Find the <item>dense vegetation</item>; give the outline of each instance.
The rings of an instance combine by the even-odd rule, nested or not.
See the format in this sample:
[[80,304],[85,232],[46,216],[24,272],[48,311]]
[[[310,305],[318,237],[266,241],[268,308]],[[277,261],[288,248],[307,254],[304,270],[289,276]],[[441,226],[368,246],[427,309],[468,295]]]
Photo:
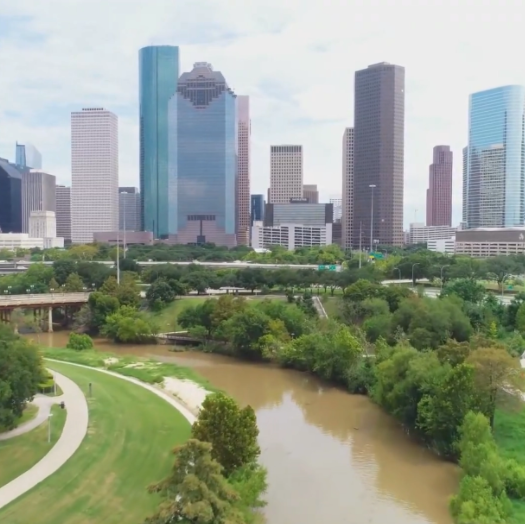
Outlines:
[[15,427],[27,404],[39,390],[39,385],[44,382],[46,378],[38,350],[34,345],[16,335],[9,326],[0,325],[0,427],[7,429]]
[[150,491],[161,495],[162,499],[156,514],[146,520],[146,524],[164,524],[170,522],[193,522],[201,524],[229,523],[234,524],[249,524],[255,521],[255,510],[264,506],[262,496],[266,490],[266,471],[257,462],[260,451],[257,441],[258,430],[255,415],[251,406],[240,409],[233,399],[219,393],[208,395],[204,402],[197,421],[192,428],[192,437],[188,442],[174,450],[175,461],[170,475],[162,481],[150,487]]

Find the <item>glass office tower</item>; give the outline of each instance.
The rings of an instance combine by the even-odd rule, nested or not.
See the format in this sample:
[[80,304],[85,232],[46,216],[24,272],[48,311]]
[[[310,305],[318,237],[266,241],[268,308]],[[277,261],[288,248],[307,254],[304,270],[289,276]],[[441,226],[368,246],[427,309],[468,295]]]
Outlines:
[[170,99],[176,95],[179,72],[179,48],[175,46],[149,46],[139,50],[139,95],[140,129],[140,184],[141,206],[141,226],[143,230],[153,232],[155,238],[165,238],[170,234],[169,225],[169,209],[172,204],[169,200],[168,147],[168,104]]
[[170,100],[169,117],[170,123],[169,152],[170,178],[170,214],[169,218],[170,240],[177,243],[188,244],[212,243],[230,247],[236,246],[235,204],[235,188],[237,164],[237,118],[236,95],[228,86],[224,77],[219,71],[214,71],[210,63],[196,62],[192,71],[182,74],[178,80],[177,97]]
[[0,159],[0,232],[5,233],[22,233],[22,174],[15,166],[4,159]]
[[525,88],[521,86],[504,86],[472,94],[470,97],[468,158],[466,167],[467,175],[465,180],[467,193],[466,220],[468,228],[491,227],[510,227],[523,225],[525,220]]

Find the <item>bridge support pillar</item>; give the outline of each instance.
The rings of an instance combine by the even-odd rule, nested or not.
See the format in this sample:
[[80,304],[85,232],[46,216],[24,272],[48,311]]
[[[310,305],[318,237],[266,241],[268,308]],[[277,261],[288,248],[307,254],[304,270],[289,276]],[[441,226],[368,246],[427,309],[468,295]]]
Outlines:
[[53,311],[53,307],[51,306],[49,306],[48,311],[48,331],[49,333],[53,332],[53,317],[52,315]]

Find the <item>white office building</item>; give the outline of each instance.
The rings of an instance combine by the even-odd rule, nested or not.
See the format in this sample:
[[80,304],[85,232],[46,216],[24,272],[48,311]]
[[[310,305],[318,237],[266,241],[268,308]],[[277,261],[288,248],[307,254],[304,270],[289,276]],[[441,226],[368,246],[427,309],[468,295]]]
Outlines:
[[270,157],[270,178],[269,203],[280,204],[285,204],[289,203],[291,199],[298,199],[303,197],[303,147],[300,145],[279,145],[277,146],[271,146]]
[[340,221],[342,218],[342,197],[338,195],[333,196],[329,198],[329,203],[333,204],[333,218],[334,222]]
[[57,237],[57,231],[56,216],[54,212],[46,211],[33,211],[30,216],[29,223],[29,235],[30,239],[43,239],[43,249],[56,248],[64,248],[64,238]]
[[118,119],[115,114],[102,108],[86,108],[71,114],[71,143],[72,165],[71,208],[71,235],[73,243],[92,243],[94,232],[115,231],[119,228],[118,193]]
[[427,245],[427,249],[430,251],[437,252],[445,254],[454,254],[456,250],[456,239],[454,235],[452,237],[444,239],[432,239],[428,240]]
[[422,223],[411,223],[409,231],[409,243],[412,244],[427,243],[431,240],[448,239],[455,235],[457,228],[449,226],[427,226]]
[[252,247],[254,250],[267,249],[273,246],[278,245],[286,248],[292,250],[303,247],[320,247],[332,244],[332,224],[318,225],[288,224],[284,224],[277,226],[266,226],[261,222],[255,222],[252,228]]

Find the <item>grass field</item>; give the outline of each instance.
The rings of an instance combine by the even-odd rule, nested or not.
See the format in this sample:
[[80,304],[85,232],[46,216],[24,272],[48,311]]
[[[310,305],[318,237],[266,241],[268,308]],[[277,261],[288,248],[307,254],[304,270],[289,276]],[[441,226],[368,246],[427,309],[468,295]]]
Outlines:
[[178,330],[177,323],[177,317],[180,313],[182,311],[189,306],[195,305],[211,297],[206,296],[198,297],[187,298],[180,298],[171,303],[169,306],[157,313],[148,312],[147,314],[154,322],[160,332],[169,332]]
[[67,376],[76,382],[84,392],[88,390],[88,383],[92,383],[93,396],[89,398],[89,427],[87,435],[78,451],[61,469],[31,491],[0,511],[0,522],[14,524],[138,524],[154,511],[158,501],[157,497],[146,492],[147,485],[163,478],[168,472],[173,462],[171,450],[174,446],[183,442],[189,437],[190,427],[186,420],[169,404],[145,389],[123,380],[92,370],[79,368],[65,364],[49,363],[49,367]]
[[[133,377],[147,383],[154,384],[161,383],[164,377],[172,377],[190,380],[197,383],[210,391],[215,391],[211,384],[191,369],[171,363],[165,363],[152,359],[130,356],[95,350],[97,349],[78,351],[65,348],[54,348],[40,347],[41,352],[44,357],[99,368],[105,368],[125,376]],[[53,367],[55,363],[50,363],[49,367]],[[112,359],[110,364],[108,359]]]
[[48,424],[44,423],[26,434],[3,441],[0,441],[0,486],[3,486],[28,470],[43,458],[59,438],[62,432],[66,417],[66,411],[57,406],[52,406],[51,443],[48,443]]
[[[525,403],[519,399],[508,396],[504,399],[496,413],[494,435],[496,439],[500,452],[503,457],[508,459],[513,458],[524,467],[525,463]],[[525,501],[512,500],[514,509],[512,524],[525,524]]]

